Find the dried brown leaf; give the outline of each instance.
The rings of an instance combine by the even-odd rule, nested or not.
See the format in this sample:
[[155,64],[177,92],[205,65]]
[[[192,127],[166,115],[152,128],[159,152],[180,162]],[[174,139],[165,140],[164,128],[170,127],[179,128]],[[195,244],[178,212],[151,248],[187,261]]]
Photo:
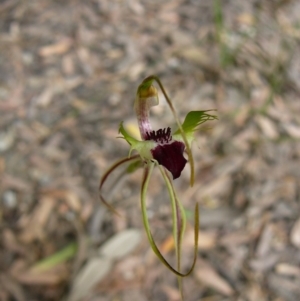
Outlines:
[[69,275],[69,272],[66,265],[65,264],[61,264],[54,267],[50,270],[44,271],[33,271],[29,269],[30,270],[15,270],[13,271],[13,275],[19,282],[23,284],[35,286],[38,285],[45,285],[54,286],[60,284],[66,280]]
[[227,281],[222,277],[219,274],[207,261],[200,259],[198,259],[198,260],[195,271],[195,276],[201,283],[214,289],[220,293],[226,295],[226,296],[230,296],[234,294],[234,290],[233,289]]
[[283,275],[290,276],[300,277],[300,268],[298,266],[289,264],[287,263],[280,263],[276,265],[275,269],[276,273]]
[[46,87],[38,97],[37,96],[36,102],[37,106],[44,107],[44,108],[48,106],[51,102],[53,98],[54,92],[53,94],[53,89],[50,87]]
[[128,229],[116,234],[102,245],[99,249],[99,254],[105,258],[116,259],[120,258],[124,256],[125,256],[131,252],[137,247],[141,240],[141,231],[137,229]]
[[300,139],[300,126],[290,123],[285,123],[283,126],[289,135],[294,138],[299,139]]
[[256,116],[256,121],[261,129],[263,133],[267,138],[272,139],[276,139],[280,136],[279,135],[278,131],[275,125],[268,117],[260,115]]
[[[199,234],[198,243],[198,248],[201,250],[209,250],[214,249],[217,243],[217,235],[216,231],[210,231],[200,230]],[[185,237],[184,235],[183,245],[185,248],[188,247],[193,248],[194,244],[194,233],[193,229],[189,228],[186,232]]]
[[290,235],[290,239],[292,244],[299,249],[300,249],[300,219],[298,219],[295,223],[291,231]]
[[49,217],[52,212],[55,205],[55,201],[54,199],[50,197],[45,195],[40,198],[39,204],[35,209],[27,223],[24,228],[22,234],[21,232],[20,238],[23,242],[27,243],[31,242],[36,239],[43,240],[46,235],[46,231],[45,226],[47,222]]
[[65,53],[69,50],[73,43],[74,42],[70,39],[65,39],[57,43],[41,47],[38,52],[40,56],[45,57],[51,56],[54,55],[60,55]]
[[107,258],[90,258],[75,278],[73,284],[71,291],[68,298],[69,301],[75,301],[80,300],[88,295],[94,289],[95,285],[101,281],[108,274],[112,267],[112,261]]

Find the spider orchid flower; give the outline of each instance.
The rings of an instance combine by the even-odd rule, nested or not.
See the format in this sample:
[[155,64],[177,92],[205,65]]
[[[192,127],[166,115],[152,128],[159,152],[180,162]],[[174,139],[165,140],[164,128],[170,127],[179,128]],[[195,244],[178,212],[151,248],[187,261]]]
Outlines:
[[[181,245],[186,223],[185,213],[174,189],[173,180],[179,178],[187,162],[190,164],[190,185],[194,185],[194,163],[191,151],[191,144],[194,139],[194,132],[198,129],[199,125],[209,120],[217,119],[216,115],[210,115],[208,111],[193,111],[188,113],[183,123],[181,124],[171,101],[158,77],[154,76],[148,76],[141,84],[138,88],[134,105],[140,132],[142,140],[138,140],[129,134],[121,123],[118,131],[130,146],[129,156],[120,160],[113,164],[103,176],[99,186],[100,196],[102,202],[115,212],[114,208],[106,202],[101,193],[104,183],[111,172],[121,165],[127,162],[131,162],[131,169],[140,164],[144,167],[144,173],[141,186],[141,207],[144,226],[151,246],[153,250],[160,260],[174,273],[180,277],[188,276],[192,271],[196,263],[198,242],[199,222],[198,203],[195,207],[194,243],[194,258],[190,268],[186,273],[181,273]],[[152,171],[155,166],[159,167],[163,180],[165,181],[172,207],[173,233],[177,264],[175,268],[169,264],[160,251],[151,233],[146,207],[146,196]],[[152,129],[149,119],[150,108],[158,104],[159,102],[157,90],[153,84],[154,81],[159,85],[174,116],[178,129],[172,133],[170,127],[156,130]],[[133,150],[137,152],[137,155],[132,155]],[[184,151],[187,155],[187,161],[184,155]]]

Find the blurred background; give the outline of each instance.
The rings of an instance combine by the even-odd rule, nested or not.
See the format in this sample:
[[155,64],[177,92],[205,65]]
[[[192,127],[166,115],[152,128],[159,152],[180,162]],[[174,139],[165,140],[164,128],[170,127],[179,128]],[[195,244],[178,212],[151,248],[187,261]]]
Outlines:
[[[113,176],[119,185],[112,182],[105,186],[105,197],[122,213],[122,218],[114,216],[98,201],[99,179],[112,163],[128,154],[129,147],[123,140],[117,139],[119,122],[123,121],[132,131],[136,130],[133,103],[137,87],[147,75],[158,75],[172,99],[181,119],[191,110],[217,109],[218,120],[204,124],[198,133],[193,149],[196,167],[196,185],[189,189],[189,166],[185,168],[181,178],[175,181],[177,191],[187,211],[188,225],[183,246],[183,268],[187,270],[191,263],[193,250],[193,207],[198,201],[201,209],[198,262],[192,275],[183,280],[186,301],[300,301],[300,99],[300,2],[295,0],[254,0],[226,1],[174,0],[170,1],[130,0],[67,0],[63,1],[37,0],[1,0],[0,5],[0,273],[0,301],[53,300],[79,301],[180,300],[176,277],[165,268],[154,255],[147,241],[142,222],[139,199],[141,171],[118,178],[118,171]],[[171,262],[175,263],[172,239],[171,209],[164,184],[156,172],[152,178],[148,196],[149,216],[154,235],[163,253]],[[172,125],[174,121],[162,96],[161,104],[152,110],[151,120],[155,129]]]

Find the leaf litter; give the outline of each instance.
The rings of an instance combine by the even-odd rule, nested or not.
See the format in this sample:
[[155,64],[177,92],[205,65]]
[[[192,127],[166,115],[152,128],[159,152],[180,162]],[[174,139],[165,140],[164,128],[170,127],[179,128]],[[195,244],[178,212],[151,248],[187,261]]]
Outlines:
[[[137,83],[150,74],[158,74],[168,88],[181,119],[191,110],[216,108],[219,121],[199,134],[198,143],[194,145],[196,180],[195,187],[187,191],[188,173],[184,173],[182,181],[174,182],[187,211],[198,201],[200,205],[199,263],[194,274],[184,280],[185,300],[273,300],[298,301],[300,297],[299,218],[300,156],[299,127],[299,29],[297,25],[300,7],[297,1],[262,2],[258,7],[255,1],[225,2],[213,1],[209,2],[178,0],[165,4],[143,0],[126,3],[109,0],[76,2],[70,0],[62,2],[7,0],[0,4],[0,45],[1,50],[0,103],[0,300],[76,300],[153,300],[178,299],[175,280],[157,260],[149,260],[150,251],[143,231],[135,246],[132,242],[125,246],[133,248],[123,257],[107,259],[98,252],[114,238],[131,229],[143,229],[138,200],[139,176],[131,176],[123,180],[110,197],[123,214],[122,223],[103,210],[97,200],[98,180],[112,161],[126,153],[125,145],[116,138],[119,121],[133,121],[132,107]],[[155,235],[170,259],[174,259],[170,233],[170,209],[166,201],[166,192],[158,182],[149,195],[149,212]],[[75,244],[86,251],[69,253],[42,272],[32,271],[33,267]],[[192,250],[188,225],[182,265],[188,267]],[[170,120],[165,110],[152,115],[158,125]],[[222,17],[217,25],[215,17],[218,3],[222,3]],[[82,294],[73,291],[79,282]],[[121,251],[122,247],[115,247],[110,251]],[[218,41],[218,34],[225,37]]]

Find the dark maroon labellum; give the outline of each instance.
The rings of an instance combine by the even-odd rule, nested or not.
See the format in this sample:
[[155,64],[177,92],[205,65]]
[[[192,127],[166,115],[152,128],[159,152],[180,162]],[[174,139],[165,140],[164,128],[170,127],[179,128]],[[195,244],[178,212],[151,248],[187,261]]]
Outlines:
[[164,129],[160,129],[157,131],[146,132],[146,140],[152,140],[158,143],[158,144],[155,148],[151,150],[153,157],[159,164],[164,166],[168,170],[172,173],[173,179],[175,179],[179,177],[187,161],[184,157],[183,154],[185,147],[184,143],[177,141],[172,141],[171,131],[170,127]]
[[173,179],[180,177],[181,173],[184,168],[187,161],[184,157],[183,154],[185,147],[185,146],[182,142],[178,141],[173,141],[172,143],[168,144],[161,144],[163,145],[158,144],[155,148],[151,150],[154,159],[157,160],[160,165],[162,165],[173,174]]

